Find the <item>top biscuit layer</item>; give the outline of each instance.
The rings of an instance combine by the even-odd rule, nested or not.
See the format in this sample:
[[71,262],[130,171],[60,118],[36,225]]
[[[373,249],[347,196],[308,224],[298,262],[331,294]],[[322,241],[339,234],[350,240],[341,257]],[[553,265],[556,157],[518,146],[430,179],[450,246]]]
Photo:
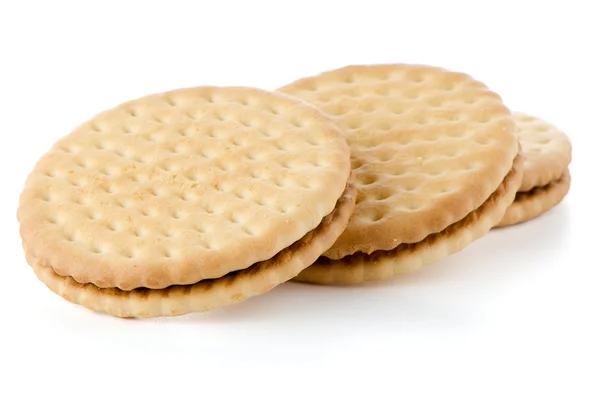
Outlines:
[[561,178],[571,161],[572,155],[572,147],[567,135],[553,125],[543,120],[521,112],[512,112],[518,128],[518,136],[525,159],[525,165],[522,183],[519,191],[528,191],[536,187],[544,186]]
[[356,209],[345,232],[325,256],[335,260],[353,253],[392,249],[400,244],[418,242],[430,234],[439,232],[477,208],[496,190],[510,170],[518,151],[515,122],[499,96],[483,84],[467,75],[429,66],[397,64],[388,65],[350,66],[302,79],[278,89],[314,104],[326,112],[346,132],[352,151],[352,160],[359,187]]
[[203,279],[216,278],[270,258],[314,229],[332,210],[344,190],[350,171],[350,151],[342,132],[317,109],[285,95],[238,87],[201,87],[171,91],[130,101],[98,115],[57,142],[38,162],[26,182],[18,210],[22,238],[30,251],[61,275],[73,277],[78,282],[130,290],[137,287],[162,288],[175,284],[192,284]]

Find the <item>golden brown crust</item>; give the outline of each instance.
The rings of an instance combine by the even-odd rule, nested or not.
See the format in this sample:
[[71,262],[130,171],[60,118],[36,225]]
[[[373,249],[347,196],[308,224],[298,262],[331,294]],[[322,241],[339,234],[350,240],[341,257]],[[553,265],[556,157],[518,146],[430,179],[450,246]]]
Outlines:
[[27,179],[18,210],[21,237],[40,265],[49,267],[62,276],[71,276],[79,283],[93,283],[102,288],[113,287],[128,290],[140,287],[163,288],[175,284],[192,284],[204,279],[217,278],[271,257],[315,228],[334,207],[345,187],[350,170],[350,150],[341,131],[316,108],[283,94],[242,87],[198,87],[177,90],[136,99],[99,114],[56,143],[39,161]]
[[509,207],[501,221],[496,227],[502,227],[525,222],[535,218],[555,207],[561,202],[570,190],[571,177],[568,169],[559,179],[551,182],[545,186],[541,187],[537,187],[527,192],[521,192],[517,193],[515,200]]
[[192,285],[182,286],[174,286],[157,290],[141,288],[130,291],[125,291],[115,288],[99,288],[92,284],[80,284],[70,277],[59,276],[51,268],[41,265],[37,258],[27,255],[28,261],[33,268],[38,278],[54,292],[71,302],[82,305],[92,310],[120,317],[144,317],[173,316],[209,310],[243,301],[253,296],[267,292],[277,285],[290,279],[311,263],[325,250],[331,246],[344,229],[353,210],[356,196],[356,188],[349,184],[343,195],[338,201],[332,213],[326,216],[317,227],[302,238],[270,259],[253,265],[243,270],[235,271],[215,280],[204,280]]
[[357,174],[359,189],[356,209],[347,229],[333,247],[323,255],[333,259],[338,259],[357,252],[371,253],[378,250],[390,250],[401,244],[419,242],[428,235],[439,232],[476,209],[494,192],[511,168],[518,151],[515,122],[499,96],[483,84],[467,75],[429,66],[401,65],[361,65],[349,66],[297,81],[278,89],[315,105],[327,113],[347,134],[352,151],[353,168]]
[[333,260],[322,256],[311,266],[302,271],[294,280],[304,282],[323,284],[352,284],[386,279],[396,275],[408,273],[438,261],[445,257],[462,250],[472,242],[486,234],[502,217],[506,209],[513,201],[521,182],[523,165],[523,157],[519,154],[515,159],[512,169],[502,183],[490,197],[477,209],[458,222],[451,225],[440,233],[431,234],[420,242],[409,244],[403,244],[392,250],[381,250],[370,254],[356,253],[338,260]]
[[513,112],[513,116],[517,124],[518,130],[518,136],[525,158],[525,165],[522,184],[519,192],[527,192],[536,187],[545,186],[552,182],[559,180],[571,162],[572,156],[572,146],[567,135],[555,126],[539,118],[520,112]]

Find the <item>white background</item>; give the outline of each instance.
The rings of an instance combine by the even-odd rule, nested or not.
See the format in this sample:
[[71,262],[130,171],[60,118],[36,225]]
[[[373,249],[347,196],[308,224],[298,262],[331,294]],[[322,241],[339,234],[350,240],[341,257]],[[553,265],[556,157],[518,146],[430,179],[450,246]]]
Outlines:
[[[598,256],[598,136],[600,23],[592,1],[534,2],[505,0],[497,2],[432,1],[339,3],[322,1],[268,2],[103,2],[0,2],[0,128],[2,133],[0,230],[2,244],[0,342],[0,396],[20,396],[30,391],[46,395],[241,395],[422,395],[599,396],[600,368],[600,260]],[[158,91],[200,84],[249,85],[272,90],[295,79],[348,64],[385,62],[427,63],[469,73],[499,93],[509,107],[541,116],[566,131],[573,141],[572,189],[566,200],[549,214],[524,225],[490,233],[460,253],[411,275],[384,282],[347,288],[334,288],[288,283],[265,295],[215,312],[168,319],[124,320],[99,315],[63,301],[38,281],[23,258],[15,213],[23,181],[37,160],[54,141],[94,114],[128,99]]]

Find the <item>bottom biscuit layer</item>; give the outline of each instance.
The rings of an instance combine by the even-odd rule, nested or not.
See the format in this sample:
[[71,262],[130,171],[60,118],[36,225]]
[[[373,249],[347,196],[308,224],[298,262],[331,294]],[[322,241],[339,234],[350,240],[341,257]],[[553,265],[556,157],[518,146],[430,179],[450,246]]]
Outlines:
[[130,291],[124,291],[117,288],[99,288],[92,284],[80,284],[70,277],[64,277],[57,274],[50,268],[42,265],[26,251],[27,261],[33,268],[38,278],[54,292],[70,302],[82,305],[94,311],[107,313],[119,317],[150,317],[183,315],[188,313],[205,311],[240,302],[257,295],[267,292],[276,286],[290,279],[316,260],[320,254],[329,248],[343,232],[353,211],[357,191],[354,186],[348,185],[333,212],[323,219],[320,225],[301,239],[269,260],[255,264],[246,269],[230,273],[218,279],[204,280],[192,285],[180,286],[173,286],[163,289],[153,289],[141,288]]
[[513,167],[497,190],[477,209],[458,222],[448,227],[440,233],[430,235],[420,242],[409,244],[402,244],[392,250],[376,251],[370,254],[359,252],[337,260],[333,260],[322,256],[311,266],[304,270],[292,280],[320,284],[351,284],[386,279],[396,275],[408,273],[416,270],[423,266],[431,264],[463,249],[471,243],[481,237],[500,221],[509,205],[513,202],[521,182],[523,165],[523,155],[518,155],[515,159]]
[[517,193],[515,200],[508,208],[503,218],[496,227],[502,227],[525,222],[535,218],[550,210],[561,202],[570,189],[571,176],[568,169],[560,178],[544,186],[534,188],[529,191]]

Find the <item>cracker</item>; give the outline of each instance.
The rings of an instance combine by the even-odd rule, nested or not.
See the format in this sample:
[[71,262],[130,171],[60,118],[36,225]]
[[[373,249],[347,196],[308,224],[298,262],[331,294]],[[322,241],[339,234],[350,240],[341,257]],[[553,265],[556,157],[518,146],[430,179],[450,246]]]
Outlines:
[[558,181],[566,170],[572,159],[572,146],[567,135],[555,126],[539,118],[520,112],[512,112],[518,128],[518,136],[525,158],[525,166],[522,184],[519,191],[525,192],[537,187],[545,186],[554,181]]
[[521,186],[513,204],[507,210],[505,216],[497,226],[507,226],[528,221],[551,209],[562,201],[570,189],[570,174],[568,168],[572,158],[572,146],[567,135],[555,126],[541,119],[525,113],[513,111],[513,115],[518,128],[518,136],[525,159],[525,164]]
[[537,187],[525,192],[521,192],[517,193],[515,200],[509,207],[501,221],[498,223],[497,227],[508,226],[528,221],[535,218],[548,211],[559,204],[569,192],[571,179],[570,172],[567,170],[559,179],[551,182],[545,186]]
[[125,291],[115,288],[99,288],[92,284],[80,284],[70,277],[59,276],[50,268],[41,264],[36,257],[27,258],[38,278],[54,292],[69,301],[81,305],[97,312],[101,312],[120,317],[133,317],[137,318],[180,315],[196,312],[201,312],[237,303],[266,292],[296,275],[309,264],[314,262],[321,253],[332,245],[345,227],[354,207],[356,189],[350,184],[333,211],[315,229],[271,259],[253,265],[243,270],[235,271],[215,280],[204,280],[192,285],[180,286],[172,286],[164,289],[156,290],[141,288],[130,291]]
[[179,284],[187,285],[220,277],[269,259],[316,228],[333,209],[346,187],[350,170],[350,152],[342,132],[317,109],[283,94],[242,87],[195,87],[155,94],[127,102],[94,117],[57,142],[38,162],[26,181],[18,209],[21,236],[30,257],[36,258],[36,264],[81,284],[93,284],[101,288],[117,287],[126,291],[142,287],[160,289]]
[[432,264],[461,250],[474,241],[485,235],[488,231],[502,219],[507,207],[512,203],[521,181],[524,158],[519,154],[514,162],[513,167],[502,183],[490,197],[477,209],[468,214],[465,218],[453,224],[441,232],[432,234],[419,242],[410,244],[402,244],[391,250],[381,250],[368,254],[360,252],[335,260],[322,256],[311,266],[302,271],[294,280],[319,284],[353,284],[370,281],[382,280],[398,275],[413,272],[424,266]]
[[345,67],[302,79],[282,87],[279,91],[296,96],[322,109],[346,132],[352,151],[352,164],[359,186],[356,210],[342,236],[323,256],[336,260],[361,251],[365,254],[394,249],[403,244],[416,243],[453,225],[480,207],[495,191],[512,168],[519,149],[516,137],[516,124],[499,96],[482,83],[465,74],[430,66],[397,64],[393,65],[361,65]]

